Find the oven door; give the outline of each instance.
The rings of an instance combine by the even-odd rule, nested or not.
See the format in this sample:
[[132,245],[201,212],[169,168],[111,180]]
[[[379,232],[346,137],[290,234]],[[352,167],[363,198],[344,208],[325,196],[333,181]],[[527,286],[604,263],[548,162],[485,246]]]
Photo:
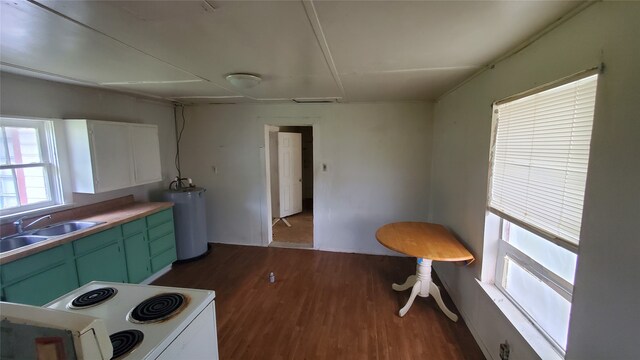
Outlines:
[[5,359],[47,359],[56,360],[77,359],[74,343],[74,337],[71,331],[33,325],[14,323],[8,320],[2,320],[0,327],[0,358]]

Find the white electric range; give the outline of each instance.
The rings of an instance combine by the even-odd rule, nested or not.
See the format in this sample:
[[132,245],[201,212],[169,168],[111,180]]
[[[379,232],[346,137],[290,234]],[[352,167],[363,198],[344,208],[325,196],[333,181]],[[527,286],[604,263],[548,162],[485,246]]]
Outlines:
[[87,315],[100,319],[104,322],[113,347],[113,358],[130,360],[141,359],[218,359],[217,336],[215,317],[214,292],[203,290],[103,282],[93,281],[47,304],[45,308],[64,310],[72,314]]

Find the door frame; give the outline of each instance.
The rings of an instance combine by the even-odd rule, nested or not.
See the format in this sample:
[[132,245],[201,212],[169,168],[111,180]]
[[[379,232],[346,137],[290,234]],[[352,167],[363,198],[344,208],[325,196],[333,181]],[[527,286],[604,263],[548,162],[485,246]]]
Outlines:
[[[313,147],[312,151],[313,155],[313,206],[314,218],[316,213],[316,198],[317,174],[316,170],[318,162],[317,156],[318,145],[316,140],[317,128],[317,124],[305,122],[301,124],[293,123],[289,121],[279,121],[276,119],[271,119],[274,120],[264,125],[264,153],[263,158],[264,174],[265,178],[263,191],[265,191],[265,197],[266,201],[263,222],[266,226],[266,237],[262,237],[262,246],[268,246],[273,242],[272,215],[271,180],[270,157],[270,151],[269,138],[270,132],[276,132],[282,127],[311,127],[312,131]],[[315,218],[313,224],[313,239],[312,248],[317,250],[317,241],[316,236],[317,232]],[[312,120],[307,118],[307,121]]]

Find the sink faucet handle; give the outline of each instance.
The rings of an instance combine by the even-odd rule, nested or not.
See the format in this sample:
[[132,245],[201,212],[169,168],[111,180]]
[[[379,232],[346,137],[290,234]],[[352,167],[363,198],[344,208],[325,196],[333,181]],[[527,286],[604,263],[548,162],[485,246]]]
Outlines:
[[23,230],[23,220],[28,216],[22,216],[13,222],[13,224],[15,227],[17,233],[21,233]]

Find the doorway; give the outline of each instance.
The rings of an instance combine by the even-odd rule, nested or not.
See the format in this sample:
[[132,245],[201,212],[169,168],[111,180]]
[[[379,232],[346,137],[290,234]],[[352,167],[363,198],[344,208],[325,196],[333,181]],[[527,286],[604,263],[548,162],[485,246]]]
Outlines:
[[267,126],[268,152],[266,159],[270,186],[268,190],[270,192],[271,226],[269,246],[280,247],[313,248],[313,126]]

